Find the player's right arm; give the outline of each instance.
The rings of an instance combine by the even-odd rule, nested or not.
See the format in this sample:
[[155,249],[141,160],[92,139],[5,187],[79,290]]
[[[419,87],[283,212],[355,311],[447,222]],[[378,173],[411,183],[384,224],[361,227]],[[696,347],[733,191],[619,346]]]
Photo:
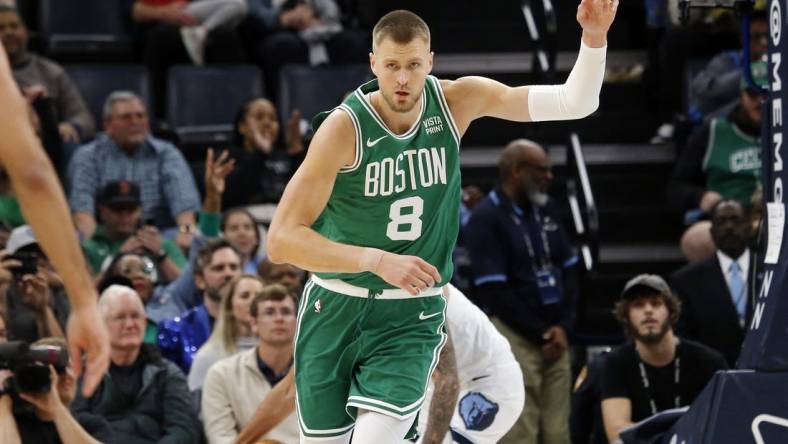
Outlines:
[[71,360],[77,374],[81,373],[82,362],[79,352],[86,351],[88,358],[83,393],[89,396],[101,380],[109,364],[109,342],[105,327],[96,307],[97,293],[88,272],[87,265],[73,229],[72,221],[65,197],[53,167],[35,135],[29,120],[25,102],[12,76],[5,52],[0,45],[0,135],[0,162],[8,174],[20,203],[25,218],[31,226],[40,245],[62,278],[72,306],[68,329],[68,336],[71,353]]
[[343,111],[335,109],[322,124],[312,140],[305,159],[286,187],[271,224],[267,241],[267,253],[273,263],[289,263],[306,270],[317,272],[357,273],[368,271],[375,273],[387,282],[414,294],[441,280],[436,268],[418,257],[398,255],[371,248],[343,244],[329,240],[311,228],[326,206],[341,167],[353,164],[355,153],[355,131],[349,116]]

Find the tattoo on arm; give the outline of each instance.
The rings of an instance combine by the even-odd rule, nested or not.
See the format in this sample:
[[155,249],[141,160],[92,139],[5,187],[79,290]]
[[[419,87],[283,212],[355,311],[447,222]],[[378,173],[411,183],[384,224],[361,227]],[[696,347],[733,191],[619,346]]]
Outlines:
[[441,353],[434,377],[434,391],[430,406],[427,426],[422,443],[427,444],[437,444],[441,443],[449,429],[451,419],[456,408],[459,390],[459,384],[456,360],[451,337],[447,335],[447,341]]

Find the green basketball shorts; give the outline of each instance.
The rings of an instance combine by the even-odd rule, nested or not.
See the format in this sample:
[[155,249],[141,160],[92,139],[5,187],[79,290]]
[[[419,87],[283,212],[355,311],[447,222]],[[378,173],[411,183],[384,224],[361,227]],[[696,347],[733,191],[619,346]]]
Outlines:
[[415,297],[402,290],[370,290],[348,284],[340,280],[325,280],[313,276],[306,285],[299,305],[295,352],[296,402],[302,434],[310,438],[335,437],[347,434],[352,430],[358,409],[374,411],[404,420],[412,417],[415,424],[431,376],[446,338],[444,325],[446,304],[441,288],[432,288]]

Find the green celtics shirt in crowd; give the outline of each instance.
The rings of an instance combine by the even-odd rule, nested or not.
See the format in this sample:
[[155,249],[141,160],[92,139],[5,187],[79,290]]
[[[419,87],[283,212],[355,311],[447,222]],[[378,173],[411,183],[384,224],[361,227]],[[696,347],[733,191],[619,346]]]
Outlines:
[[724,198],[736,200],[748,206],[752,195],[760,181],[761,170],[760,143],[757,138],[744,133],[726,118],[714,118],[710,124],[710,135],[707,149],[703,164],[703,168],[707,176],[707,189],[721,194]]
[[[458,234],[461,185],[459,165],[459,135],[437,78],[428,75],[421,102],[421,114],[411,129],[399,136],[391,132],[370,103],[369,95],[378,89],[377,79],[368,82],[349,95],[339,107],[350,116],[356,132],[355,163],[340,170],[326,208],[312,227],[323,236],[339,243],[378,248],[397,254],[418,256],[437,268],[443,281],[435,285],[448,283],[453,274],[452,254]],[[347,274],[343,273],[315,273],[323,279],[339,279],[357,286],[373,289],[394,288],[372,273]],[[312,125],[317,129],[329,112],[317,115]]]

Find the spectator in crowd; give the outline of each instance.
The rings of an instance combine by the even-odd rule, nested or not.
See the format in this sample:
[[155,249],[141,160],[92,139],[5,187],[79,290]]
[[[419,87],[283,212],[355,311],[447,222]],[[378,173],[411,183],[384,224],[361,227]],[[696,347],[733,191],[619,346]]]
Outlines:
[[282,264],[276,264],[267,259],[262,260],[258,268],[257,272],[266,284],[280,284],[295,294],[300,296],[303,286],[306,275],[305,271],[291,264],[284,263]]
[[188,373],[195,355],[211,334],[220,311],[221,291],[225,285],[240,274],[241,267],[240,256],[232,245],[224,239],[216,239],[208,242],[200,249],[194,265],[194,280],[196,285],[202,292],[202,303],[186,311],[177,317],[159,321],[158,345],[164,357],[177,364],[184,372]]
[[28,31],[16,8],[0,4],[0,38],[10,60],[14,77],[32,104],[39,98],[50,98],[57,117],[59,133],[63,142],[78,143],[91,139],[95,132],[95,123],[82,97],[62,67],[53,61],[28,51]]
[[[234,64],[245,63],[247,58],[243,46],[243,42],[235,29],[235,21],[243,18],[245,6],[241,0],[194,0],[190,2],[171,0],[123,0],[121,13],[131,21],[133,31],[139,55],[151,72],[151,76],[156,115],[163,116],[165,109],[167,70],[173,65],[199,62],[215,64]],[[199,31],[197,27],[205,28],[205,33]]]
[[[202,412],[206,435],[210,444],[234,443],[239,434],[244,434],[245,429],[253,425],[250,421],[259,406],[277,384],[284,379],[292,365],[297,303],[296,296],[279,284],[266,287],[254,297],[251,307],[252,328],[259,339],[256,347],[219,361],[209,370],[205,380],[202,398]],[[266,439],[290,443],[299,442],[299,428],[295,413],[292,409],[293,401],[286,403],[292,411],[281,423],[272,424],[272,429],[255,440]]]
[[97,206],[99,223],[92,237],[81,243],[93,272],[98,274],[105,268],[107,260],[119,252],[124,253],[132,252],[147,256],[155,263],[165,282],[176,280],[187,260],[178,246],[172,241],[162,237],[158,229],[152,224],[143,222],[142,217],[143,211],[139,188],[135,183],[124,180],[118,180],[107,183],[98,194]]
[[543,148],[534,142],[521,139],[509,143],[498,160],[500,184],[476,207],[464,229],[463,237],[470,254],[477,299],[488,309],[498,330],[508,339],[525,376],[526,400],[523,415],[501,442],[514,443],[537,442],[540,436],[543,443],[568,443],[571,375],[568,349],[577,289],[575,274],[576,256],[549,202],[547,192],[553,177],[549,159]]
[[91,398],[79,395],[71,409],[77,413],[88,412],[106,419],[111,425],[115,440],[119,442],[152,443],[190,443],[201,442],[201,427],[193,400],[189,393],[184,375],[176,365],[162,358],[154,347],[143,343],[145,320],[144,308],[139,297],[133,290],[123,286],[111,286],[101,294],[98,304],[109,331],[111,348],[111,368]]
[[258,254],[260,243],[260,233],[256,222],[253,215],[247,210],[243,208],[235,208],[226,211],[222,216],[221,229],[224,238],[234,246],[241,256],[241,260],[244,273],[255,274],[262,259]]
[[242,105],[237,114],[234,123],[234,145],[230,151],[230,155],[236,162],[236,167],[227,180],[227,186],[223,199],[226,208],[230,208],[259,203],[277,203],[289,179],[300,164],[305,153],[299,127],[300,113],[294,111],[289,118],[283,139],[280,130],[279,117],[274,104],[267,99],[255,98]]
[[146,311],[147,321],[144,337],[144,343],[156,345],[157,325],[150,315],[156,313],[157,303],[160,298],[161,286],[155,287],[156,279],[156,268],[154,264],[148,257],[132,252],[127,252],[116,255],[112,260],[96,286],[101,292],[113,284],[124,285],[133,289],[140,298]]
[[188,382],[190,390],[195,391],[201,390],[206,375],[211,366],[218,361],[224,358],[254,347],[257,343],[257,339],[253,337],[251,329],[252,321],[250,310],[250,306],[255,296],[263,291],[264,284],[260,278],[255,275],[242,274],[225,286],[217,320],[214,328],[207,342],[202,346],[194,357],[194,361],[188,374]]
[[353,63],[366,63],[369,47],[365,36],[349,30],[343,30],[340,8],[334,0],[295,1],[259,0],[249,0],[249,17],[246,28],[252,36],[266,36],[252,42],[253,59],[263,66],[269,96],[277,98],[277,84],[281,67],[288,64],[309,64],[313,66],[328,63],[340,64]]
[[[684,234],[681,241],[682,249],[689,260],[698,261],[706,259],[713,254],[714,248],[709,232],[709,222],[696,220],[709,214],[712,208],[723,198],[736,200],[747,206],[753,193],[759,185],[761,178],[760,138],[762,106],[765,96],[762,92],[754,90],[742,79],[739,103],[728,115],[712,119],[690,137],[688,144],[681,153],[674,170],[668,193],[673,206],[687,212],[686,221],[694,224]],[[757,84],[765,88],[768,84],[767,63],[757,62],[752,64],[753,77]]]
[[[696,74],[690,83],[690,103],[697,116],[690,116],[696,118],[709,115],[722,108],[734,108],[739,97],[743,70],[749,66],[744,59],[744,50],[728,50],[720,53],[711,59],[702,71]],[[762,60],[768,50],[769,26],[767,11],[757,9],[750,14],[749,47],[749,62],[754,62]]]
[[133,13],[136,20],[141,21],[167,21],[177,17],[176,21],[183,22],[180,31],[184,46],[193,63],[200,66],[204,64],[204,55],[206,39],[213,30],[222,27],[234,28],[243,20],[247,11],[247,5],[245,0],[193,0],[189,2],[178,0],[142,0],[135,2]]
[[[76,394],[76,380],[70,363],[64,368],[49,366],[51,383],[48,393],[19,393],[24,404],[31,403],[30,409],[20,406],[12,410],[12,399],[10,394],[0,394],[0,442],[7,444],[35,443],[40,444],[106,444],[115,442],[109,423],[103,418],[87,413],[77,413],[72,415],[69,408]],[[49,346],[64,351],[68,349],[64,339],[52,337],[38,340],[32,345],[39,346]],[[3,387],[2,375],[0,375],[0,387]]]
[[183,248],[187,248],[196,229],[196,212],[201,204],[194,179],[184,157],[174,145],[151,136],[146,108],[142,100],[134,93],[123,91],[115,91],[106,99],[103,112],[106,134],[102,134],[90,144],[80,147],[73,157],[68,170],[70,189],[70,202],[78,230],[85,239],[91,238],[96,230],[96,222],[94,215],[98,193],[111,181],[125,180],[139,184],[143,211],[143,220],[151,220],[157,228],[170,231],[164,235],[174,234],[172,227],[177,226],[177,244]]
[[8,279],[10,284],[5,295],[9,334],[13,339],[32,342],[45,337],[63,337],[70,309],[70,305],[63,288],[62,280],[40,248],[30,226],[24,225],[13,230],[5,251],[6,255],[0,265],[3,270],[0,275]]
[[680,316],[681,305],[664,280],[658,276],[644,274],[631,279],[625,286],[620,299],[615,308],[615,315],[632,341],[611,351],[604,361],[602,373],[602,410],[607,437],[610,442],[615,441],[623,428],[664,410],[685,406],[692,403],[716,371],[727,369],[726,361],[719,353],[698,343],[674,336],[673,326]]
[[721,200],[712,211],[711,233],[716,249],[716,254],[707,260],[686,265],[671,276],[671,285],[683,303],[678,331],[686,338],[697,341],[720,352],[726,359],[729,366],[734,367],[740,353],[746,330],[746,322],[749,317],[751,295],[749,281],[754,259],[748,247],[749,235],[749,222],[742,204],[734,200]]

